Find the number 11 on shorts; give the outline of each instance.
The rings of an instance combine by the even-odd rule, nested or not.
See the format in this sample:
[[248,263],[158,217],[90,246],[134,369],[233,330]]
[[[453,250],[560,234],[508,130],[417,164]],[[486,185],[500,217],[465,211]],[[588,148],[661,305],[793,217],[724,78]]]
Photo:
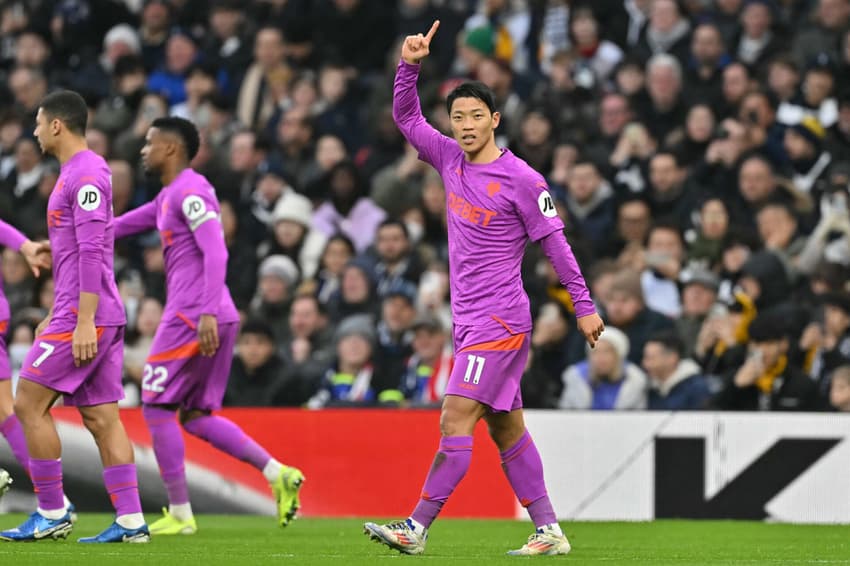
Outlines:
[[[484,357],[470,354],[467,356],[468,360],[468,364],[463,381],[469,383],[471,378],[473,384],[478,384],[482,373],[485,361]],[[473,375],[473,369],[474,371],[474,378]]]

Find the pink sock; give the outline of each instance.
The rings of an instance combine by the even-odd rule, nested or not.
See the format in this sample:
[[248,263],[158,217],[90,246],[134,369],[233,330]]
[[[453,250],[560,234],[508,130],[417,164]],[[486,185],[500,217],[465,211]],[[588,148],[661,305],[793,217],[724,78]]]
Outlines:
[[26,441],[22,427],[16,416],[14,413],[0,424],[0,433],[5,437],[9,444],[13,454],[28,475],[30,466]]
[[135,464],[124,464],[104,468],[103,477],[106,488],[116,512],[116,517],[142,512],[138,488],[137,472]]
[[223,417],[211,415],[207,415],[191,420],[184,424],[184,428],[190,433],[208,442],[218,449],[252,465],[259,470],[262,471],[271,459],[270,454],[233,422]]
[[168,496],[169,503],[173,505],[190,503],[188,487],[185,471],[185,448],[182,431],[176,419],[176,412],[158,407],[145,405],[142,410],[149,431],[151,435],[155,454],[160,471]]
[[527,510],[536,528],[558,522],[545,486],[542,461],[531,436],[527,429],[518,442],[507,450],[501,453],[502,467],[519,501]]
[[464,476],[470,464],[472,455],[473,437],[469,436],[458,436],[454,437],[442,437],[439,448],[425,482],[420,500],[410,517],[428,529],[439,513],[444,504]]
[[61,460],[30,458],[30,474],[38,502],[38,507],[45,511],[65,509]]

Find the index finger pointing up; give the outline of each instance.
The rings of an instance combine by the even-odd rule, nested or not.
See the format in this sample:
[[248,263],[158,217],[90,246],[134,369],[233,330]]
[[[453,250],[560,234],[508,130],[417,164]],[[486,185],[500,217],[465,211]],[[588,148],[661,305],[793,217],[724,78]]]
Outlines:
[[425,41],[429,44],[439,27],[440,23],[440,21],[439,20],[435,20],[425,37]]

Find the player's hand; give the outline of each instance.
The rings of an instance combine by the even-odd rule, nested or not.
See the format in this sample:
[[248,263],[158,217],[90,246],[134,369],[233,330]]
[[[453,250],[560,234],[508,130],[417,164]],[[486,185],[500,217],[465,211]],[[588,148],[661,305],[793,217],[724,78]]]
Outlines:
[[584,316],[577,319],[578,329],[586,339],[591,348],[594,348],[600,336],[604,330],[604,324],[601,318],[597,313],[592,313],[594,314]]
[[201,354],[208,357],[213,356],[219,347],[218,324],[216,317],[212,315],[203,314],[200,318],[198,326],[198,334],[200,350]]
[[20,251],[29,265],[35,277],[40,277],[40,269],[50,269],[52,264],[51,252],[49,242],[45,241],[35,242],[27,239],[21,246]]
[[97,344],[97,331],[93,320],[91,321],[78,321],[77,325],[73,333],[72,346],[75,366],[78,367],[90,363],[95,357],[98,351]]
[[420,60],[427,56],[430,52],[429,48],[431,41],[437,30],[440,24],[440,20],[435,20],[430,29],[425,36],[421,34],[407,36],[403,42],[401,56],[404,61],[410,64],[418,64]]

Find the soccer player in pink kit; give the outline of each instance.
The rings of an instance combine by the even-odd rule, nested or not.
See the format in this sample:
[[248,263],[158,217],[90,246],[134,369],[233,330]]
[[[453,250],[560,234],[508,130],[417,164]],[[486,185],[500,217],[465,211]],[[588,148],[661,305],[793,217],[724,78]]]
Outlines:
[[221,408],[228,380],[239,323],[239,316],[225,283],[227,253],[220,218],[220,208],[214,189],[207,179],[188,167],[201,145],[195,125],[185,119],[170,117],[155,120],[147,133],[142,158],[146,170],[160,175],[163,188],[154,200],[116,219],[116,239],[154,229],[159,231],[163,245],[168,299],[144,371],[142,385],[143,414],[151,434],[155,453],[169,498],[169,507],[162,518],[151,525],[152,535],[195,534],[197,527],[190,504],[184,465],[184,444],[176,413],[185,430],[229,454],[254,466],[264,474],[276,496],[280,526],[287,526],[299,507],[299,492],[304,476],[298,469],[283,465],[231,421],[211,413]]
[[0,540],[27,541],[48,538],[66,538],[72,529],[71,516],[65,506],[63,495],[60,441],[49,410],[61,394],[66,405],[77,406],[100,451],[105,485],[116,510],[116,521],[97,536],[78,539],[82,542],[148,542],[150,536],[141,511],[133,449],[119,417],[118,402],[122,397],[123,336],[126,319],[113,274],[113,228],[111,174],[105,160],[87,148],[85,133],[88,109],[80,94],[60,90],[45,97],[39,106],[35,134],[43,151],[55,156],[61,164],[61,171],[48,201],[48,232],[53,258],[55,293],[53,309],[38,329],[34,345],[23,362],[14,409],[23,427],[30,456],[30,474],[38,500],[38,509],[20,527],[0,532]]
[[580,330],[592,347],[603,330],[602,320],[596,313],[583,278],[563,234],[563,223],[558,217],[544,179],[523,161],[495,144],[494,131],[501,117],[495,110],[493,93],[481,83],[466,83],[457,87],[447,99],[454,140],[439,133],[422,116],[416,88],[420,60],[429,53],[429,44],[438,27],[438,20],[427,33],[405,38],[394,84],[393,112],[396,123],[409,142],[418,150],[420,158],[439,171],[446,185],[450,278],[456,359],[442,407],[440,445],[414,511],[408,519],[384,525],[365,523],[365,532],[372,538],[406,554],[424,553],[427,530],[467,470],[471,459],[474,426],[483,417],[501,454],[502,466],[519,501],[525,506],[537,530],[520,549],[508,552],[515,555],[552,555],[569,553],[570,546],[559,525],[545,487],[541,458],[523,420],[520,381],[527,360],[532,323],[528,298],[522,287],[520,265],[528,238],[540,243],[572,297]]
[[[0,281],[0,432],[7,440],[15,457],[23,469],[29,474],[29,458],[23,430],[13,410],[13,400],[11,382],[11,369],[7,352],[5,338],[10,317],[9,305],[2,290],[2,281]],[[50,268],[49,246],[31,241],[16,229],[5,222],[0,221],[0,245],[22,253],[37,278],[40,273],[40,268]],[[0,474],[0,497],[8,486],[6,482],[11,482],[8,475]]]

